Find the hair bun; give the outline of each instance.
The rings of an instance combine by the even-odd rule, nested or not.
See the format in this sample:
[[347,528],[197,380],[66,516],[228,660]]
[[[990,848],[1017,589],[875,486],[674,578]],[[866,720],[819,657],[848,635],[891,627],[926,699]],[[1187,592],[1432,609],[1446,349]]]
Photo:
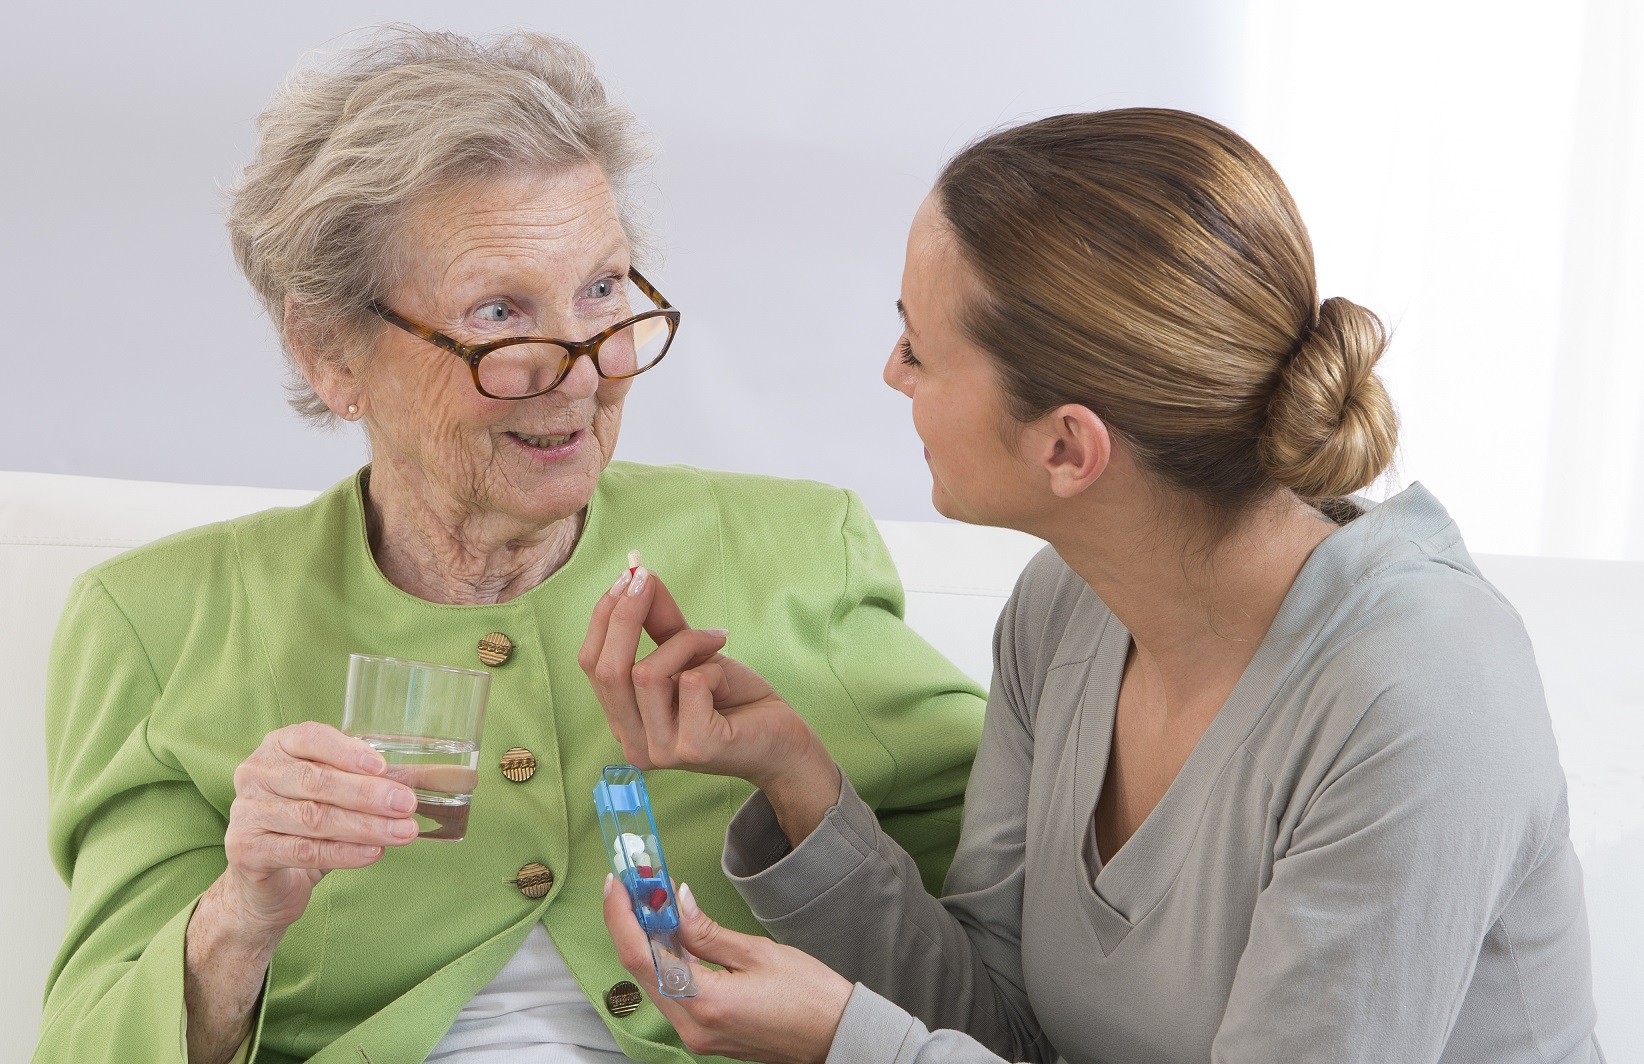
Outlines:
[[1261,462],[1274,479],[1305,499],[1330,499],[1350,494],[1372,483],[1392,460],[1397,440],[1397,418],[1392,403],[1374,369],[1388,342],[1385,327],[1374,313],[1346,299],[1333,296],[1320,306],[1317,318],[1279,374],[1260,447]]

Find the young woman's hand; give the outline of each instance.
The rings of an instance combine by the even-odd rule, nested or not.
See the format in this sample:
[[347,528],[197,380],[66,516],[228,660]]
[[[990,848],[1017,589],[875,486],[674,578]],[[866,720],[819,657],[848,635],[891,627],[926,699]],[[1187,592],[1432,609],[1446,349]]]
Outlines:
[[635,917],[625,890],[614,878],[607,881],[603,915],[623,965],[673,1025],[690,1052],[778,1064],[815,1064],[825,1059],[853,988],[851,983],[808,954],[773,941],[723,928],[698,909],[687,884],[678,886],[681,943],[694,957],[723,967],[721,971],[694,964],[691,969],[698,994],[691,998],[668,998],[657,992],[657,979],[646,936]]
[[[627,574],[596,604],[579,660],[629,761],[640,768],[676,768],[743,778],[764,791],[787,829],[784,811],[801,805],[810,811],[799,818],[815,822],[839,798],[839,778],[830,756],[806,721],[757,673],[723,653],[727,632],[691,629],[667,588],[656,575],[641,567],[631,577]],[[658,649],[636,661],[642,631],[650,634]]]

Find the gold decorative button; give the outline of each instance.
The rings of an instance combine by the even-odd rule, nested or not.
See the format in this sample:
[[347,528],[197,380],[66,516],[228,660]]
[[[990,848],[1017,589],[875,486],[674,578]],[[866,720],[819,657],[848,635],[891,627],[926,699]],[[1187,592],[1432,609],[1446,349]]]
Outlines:
[[477,647],[478,656],[484,664],[494,667],[499,666],[508,660],[514,649],[513,643],[504,633],[493,632],[486,635],[479,640]]
[[553,872],[543,864],[536,862],[531,862],[521,868],[512,882],[526,898],[539,899],[546,895],[552,887],[555,878]]
[[606,992],[605,999],[608,1010],[614,1016],[623,1017],[635,1012],[643,1002],[644,997],[639,987],[632,982],[624,980],[615,984]]
[[511,781],[521,783],[530,779],[535,773],[537,766],[537,760],[532,752],[525,748],[515,747],[508,750],[503,754],[499,764],[502,774]]

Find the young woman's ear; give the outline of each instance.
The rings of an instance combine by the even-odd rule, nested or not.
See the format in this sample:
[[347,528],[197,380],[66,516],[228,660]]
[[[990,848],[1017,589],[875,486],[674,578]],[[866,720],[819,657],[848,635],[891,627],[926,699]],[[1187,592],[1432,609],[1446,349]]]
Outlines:
[[1053,493],[1062,498],[1071,498],[1079,494],[1100,478],[1107,468],[1112,454],[1112,439],[1105,422],[1088,407],[1077,404],[1065,404],[1042,416],[1029,438],[1034,439],[1037,452],[1034,458],[1044,470]]

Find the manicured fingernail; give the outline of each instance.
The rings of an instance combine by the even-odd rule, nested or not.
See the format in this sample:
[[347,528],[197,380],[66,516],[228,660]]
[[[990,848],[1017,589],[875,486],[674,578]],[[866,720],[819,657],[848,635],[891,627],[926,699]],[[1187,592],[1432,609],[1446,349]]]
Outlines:
[[681,881],[676,892],[682,912],[688,917],[693,918],[697,916],[700,911],[688,884]]
[[627,588],[627,595],[636,596],[643,590],[650,572],[644,567],[640,565],[633,573],[632,579]]
[[606,873],[603,891],[603,896],[608,897],[613,887],[614,881],[614,875],[611,873]]
[[610,590],[609,594],[614,597],[620,595],[623,589],[629,584],[633,574],[631,571],[624,571],[615,582]]
[[728,638],[728,629],[718,628],[712,629],[703,629],[702,631],[706,634],[717,636],[724,638]]

